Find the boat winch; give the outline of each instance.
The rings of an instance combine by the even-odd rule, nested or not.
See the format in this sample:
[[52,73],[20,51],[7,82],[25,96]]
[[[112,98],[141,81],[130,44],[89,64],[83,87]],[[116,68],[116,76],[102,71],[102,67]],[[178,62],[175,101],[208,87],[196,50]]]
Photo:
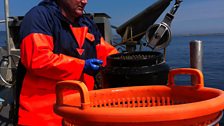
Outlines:
[[170,29],[171,23],[174,17],[174,15],[179,7],[181,2],[182,2],[181,0],[177,0],[173,7],[170,11],[170,12],[166,14],[165,18],[163,20],[160,24],[155,24],[149,27],[146,31],[146,36],[147,46],[148,46],[153,50],[158,50],[166,48],[169,44],[171,39],[171,31]]

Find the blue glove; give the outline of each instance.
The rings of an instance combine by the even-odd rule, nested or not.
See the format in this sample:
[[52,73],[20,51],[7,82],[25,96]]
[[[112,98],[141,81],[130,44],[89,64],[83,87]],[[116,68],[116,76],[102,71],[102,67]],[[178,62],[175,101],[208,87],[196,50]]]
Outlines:
[[87,59],[85,62],[84,69],[84,73],[86,73],[90,75],[94,75],[99,71],[101,67],[99,66],[103,64],[103,61],[98,59]]

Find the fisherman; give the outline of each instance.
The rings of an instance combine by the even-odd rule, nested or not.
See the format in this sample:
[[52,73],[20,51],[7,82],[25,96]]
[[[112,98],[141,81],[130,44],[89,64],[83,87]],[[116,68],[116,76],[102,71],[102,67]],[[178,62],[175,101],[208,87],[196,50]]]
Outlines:
[[94,86],[94,75],[100,70],[100,66],[106,65],[106,57],[112,54],[119,53],[116,49],[104,40],[99,31],[95,23],[87,16],[83,15],[84,9],[88,1],[89,0],[44,0],[28,12],[25,16],[21,25],[20,32],[20,38],[21,60],[18,67],[17,82],[17,97],[19,94],[19,101],[18,124],[19,125],[57,126],[62,124],[62,119],[53,112],[53,105],[56,99],[55,92],[55,88],[56,82],[63,80],[79,80],[85,83],[89,90],[93,90]]

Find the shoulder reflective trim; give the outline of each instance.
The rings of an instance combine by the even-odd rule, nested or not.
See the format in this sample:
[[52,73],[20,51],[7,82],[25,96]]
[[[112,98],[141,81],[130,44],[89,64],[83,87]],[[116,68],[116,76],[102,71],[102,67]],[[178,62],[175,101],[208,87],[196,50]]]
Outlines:
[[95,40],[95,38],[93,34],[89,33],[87,33],[86,36],[86,38],[92,42],[96,41]]

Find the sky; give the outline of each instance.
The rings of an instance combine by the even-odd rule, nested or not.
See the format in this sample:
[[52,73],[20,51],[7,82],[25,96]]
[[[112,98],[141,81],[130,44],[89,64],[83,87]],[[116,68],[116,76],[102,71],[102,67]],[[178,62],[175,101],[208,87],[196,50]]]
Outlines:
[[[224,0],[184,0],[176,13],[171,25],[171,30],[173,34],[198,34],[203,33],[201,34],[208,33],[224,33]],[[142,11],[149,6],[156,2],[158,0],[89,0],[85,10],[90,13],[97,13],[102,12],[106,13],[111,17],[110,21],[112,25],[117,26],[121,25]],[[10,16],[23,16],[30,9],[34,6],[38,4],[41,0],[9,0],[9,8],[10,8],[9,12]],[[164,17],[165,14],[168,13],[175,2],[175,0],[173,0],[168,8],[164,12],[156,22],[156,23],[160,23]],[[4,0],[0,0],[0,20],[4,19]],[[0,25],[0,31],[5,29]]]

